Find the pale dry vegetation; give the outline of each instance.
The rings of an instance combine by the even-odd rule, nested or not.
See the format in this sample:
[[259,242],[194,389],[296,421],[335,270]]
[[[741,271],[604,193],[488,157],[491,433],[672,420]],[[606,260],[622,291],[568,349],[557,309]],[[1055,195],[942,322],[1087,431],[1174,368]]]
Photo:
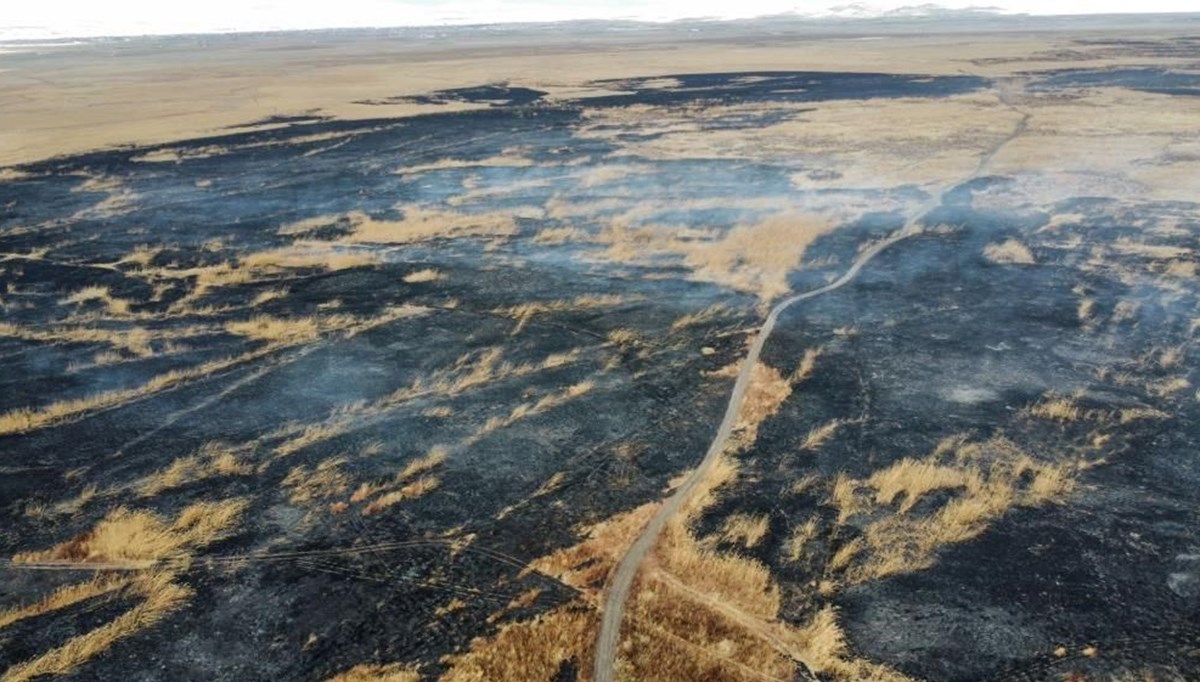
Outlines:
[[99,575],[85,582],[63,586],[36,602],[25,606],[13,607],[0,612],[0,629],[21,620],[53,612],[96,597],[109,594],[126,586],[129,581],[128,577],[116,575]]
[[109,315],[116,317],[128,315],[130,311],[130,301],[112,296],[109,287],[95,286],[90,286],[79,290],[61,300],[60,303],[64,305],[75,305],[98,301],[105,309]]
[[176,583],[171,573],[149,573],[128,580],[125,592],[142,600],[129,610],[97,628],[70,638],[65,643],[34,658],[10,667],[0,678],[1,682],[22,682],[46,675],[64,675],[108,649],[118,641],[157,624],[173,611],[182,607],[193,593],[191,588]]
[[724,522],[719,532],[720,537],[723,541],[741,545],[747,548],[756,547],[766,535],[770,526],[770,518],[766,515],[754,515],[739,513],[731,516]]
[[409,273],[403,277],[403,281],[407,283],[424,283],[436,281],[442,278],[442,274],[439,270],[432,268],[426,268]]
[[801,446],[803,449],[815,451],[819,449],[836,435],[838,431],[848,423],[847,420],[836,419],[810,430]]
[[606,295],[587,295],[579,296],[573,299],[535,302],[530,302],[493,310],[494,313],[517,320],[517,324],[512,331],[511,335],[518,335],[536,316],[551,313],[567,311],[575,311],[614,307],[625,303],[628,299],[622,296],[605,294]]
[[147,568],[162,560],[186,558],[191,550],[209,545],[225,537],[233,530],[248,505],[245,499],[234,498],[216,502],[197,502],[183,509],[174,521],[167,521],[157,514],[143,510],[132,510],[122,507],[109,512],[91,531],[46,550],[20,553],[13,557],[13,563],[69,562],[111,564]]
[[351,212],[345,216],[354,230],[345,240],[350,243],[410,244],[436,239],[483,238],[506,239],[518,233],[518,227],[511,212],[469,213],[405,206],[402,220],[379,220],[361,212]]
[[999,264],[1032,264],[1036,262],[1032,253],[1026,245],[1015,239],[1009,239],[1003,242],[988,244],[984,250],[984,255],[989,261]]
[[176,569],[186,564],[197,551],[232,534],[249,503],[244,499],[235,498],[212,502],[198,502],[185,507],[172,521],[150,511],[118,508],[110,512],[91,530],[47,550],[21,553],[12,557],[12,563],[86,564],[90,566],[119,568],[126,572],[123,576],[101,575],[86,582],[61,588],[35,604],[7,611],[0,615],[0,627],[21,619],[66,608],[93,598],[123,596],[137,600],[131,608],[97,627],[73,636],[57,647],[10,667],[0,678],[4,682],[24,682],[40,676],[66,674],[108,649],[120,640],[152,627],[184,605],[193,592],[190,588],[177,582]]
[[609,247],[601,254],[606,258],[617,261],[639,263],[652,258],[677,257],[691,270],[695,279],[715,283],[758,296],[763,306],[789,292],[788,274],[801,265],[805,251],[812,242],[836,226],[829,218],[810,214],[786,213],[754,223],[738,225],[723,233],[689,231],[681,228],[652,226],[636,227],[621,221],[613,221],[595,240]]
[[254,469],[241,461],[235,448],[222,443],[210,442],[201,447],[196,453],[175,459],[170,465],[141,479],[133,485],[141,496],[153,496],[165,491],[203,480],[219,477],[251,474]]
[[[951,443],[924,459],[905,458],[859,482],[841,476],[831,492],[831,501],[840,511],[840,525],[856,517],[866,517],[864,534],[844,547],[842,562],[831,562],[830,568],[854,584],[891,575],[921,570],[930,566],[941,548],[977,537],[996,519],[1018,507],[1036,506],[1062,499],[1072,490],[1076,473],[1084,466],[1079,463],[1056,464],[1037,461],[1009,440],[996,435],[987,441]],[[933,491],[952,491],[949,501],[913,514],[917,505]]]
[[420,682],[422,678],[418,671],[412,667],[399,664],[361,664],[330,678],[325,682]]

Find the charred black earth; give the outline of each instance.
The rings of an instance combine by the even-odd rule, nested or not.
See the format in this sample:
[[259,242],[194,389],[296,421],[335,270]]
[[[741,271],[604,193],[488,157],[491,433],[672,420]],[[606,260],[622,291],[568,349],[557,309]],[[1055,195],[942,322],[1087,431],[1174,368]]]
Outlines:
[[[1030,71],[1019,79],[788,71],[637,76],[591,84],[605,93],[571,100],[509,82],[385,100],[480,105],[469,110],[357,121],[281,114],[214,137],[56,158],[9,169],[0,178],[0,515],[0,667],[5,681],[56,675],[75,680],[590,680],[596,610],[607,574],[651,508],[708,449],[747,346],[773,303],[839,278],[868,244],[904,233],[844,287],[787,309],[765,347],[762,372],[722,477],[647,566],[633,598],[619,671],[629,679],[1184,680],[1200,678],[1200,493],[1195,376],[1200,207],[1118,167],[1085,172],[1020,151],[1031,136],[1072,136],[1057,107],[1099,96],[1196,102],[1197,75],[1168,68]],[[893,107],[935,107],[943,101],[996,115],[968,130],[928,136]],[[873,137],[848,139],[823,116],[858,105],[878,108]],[[1200,153],[1186,128],[1156,160],[1165,173]],[[687,602],[701,626],[680,628],[647,594]],[[910,181],[888,174],[873,153],[926,165]],[[692,582],[697,574],[765,576],[751,588]],[[817,644],[815,624],[827,624],[839,644]]]

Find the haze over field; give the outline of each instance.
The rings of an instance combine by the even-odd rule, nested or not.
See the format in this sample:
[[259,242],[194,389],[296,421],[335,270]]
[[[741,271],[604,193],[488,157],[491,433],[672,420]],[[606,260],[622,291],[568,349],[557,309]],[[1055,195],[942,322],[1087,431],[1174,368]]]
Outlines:
[[52,0],[34,3],[9,3],[0,17],[0,40],[35,40],[59,38],[342,28],[456,25],[584,20],[669,22],[684,19],[742,19],[774,15],[791,15],[816,18],[861,18],[916,15],[962,10],[1045,15],[1178,12],[1193,11],[1196,6],[1186,0],[1151,0],[1136,3],[1125,0],[1099,0],[1085,3],[1069,0],[1001,0],[985,2],[955,0],[934,4],[888,0],[868,2],[839,2],[828,0],[751,0],[735,3],[718,0],[593,0],[569,3],[546,0],[347,0],[340,2],[265,0],[249,3],[236,0],[214,0],[202,3],[163,3],[150,0],[112,0],[108,2],[84,2],[80,0]]

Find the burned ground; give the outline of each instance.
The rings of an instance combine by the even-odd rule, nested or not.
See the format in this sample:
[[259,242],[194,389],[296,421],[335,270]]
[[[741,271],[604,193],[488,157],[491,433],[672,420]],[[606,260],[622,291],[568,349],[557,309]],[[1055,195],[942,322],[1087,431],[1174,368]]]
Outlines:
[[[308,113],[272,116],[220,136],[59,157],[7,169],[0,182],[1,527],[0,664],[8,681],[55,673],[79,679],[591,679],[591,640],[604,579],[650,507],[706,450],[749,340],[772,301],[834,281],[867,245],[915,226],[847,286],[788,310],[762,355],[765,388],[744,420],[724,478],[713,482],[642,572],[620,669],[635,679],[669,679],[679,670],[716,679],[930,680],[1188,679],[1199,674],[1195,356],[1200,205],[1176,198],[1148,194],[1149,177],[1040,165],[1008,150],[1029,135],[1071,135],[1038,119],[1096,94],[1168,117],[1155,134],[1180,148],[1166,161],[1159,146],[1127,150],[1189,173],[1191,130],[1169,128],[1195,111],[1194,76],[1147,70],[1040,72],[998,81],[976,76],[771,71],[663,75],[590,82],[610,93],[568,100],[510,82],[401,97],[489,104],[479,110],[348,121]],[[763,588],[751,595],[678,571],[697,564]],[[867,107],[881,115],[859,140],[837,126],[841,114]],[[670,605],[685,604],[704,627],[676,629]],[[1158,42],[1159,47],[1196,58],[1194,43]],[[943,105],[946,120],[920,119]]]

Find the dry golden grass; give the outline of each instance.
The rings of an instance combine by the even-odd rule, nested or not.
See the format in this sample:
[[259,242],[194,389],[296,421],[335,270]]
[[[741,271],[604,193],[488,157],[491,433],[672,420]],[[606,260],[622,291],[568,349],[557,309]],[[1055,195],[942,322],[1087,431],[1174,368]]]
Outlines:
[[867,485],[875,489],[875,503],[881,505],[891,505],[899,495],[904,497],[899,509],[900,514],[907,512],[927,493],[940,490],[971,487],[978,488],[982,483],[977,473],[969,469],[942,465],[933,461],[905,458],[885,469],[875,472],[867,481]]
[[436,281],[442,278],[442,274],[439,270],[432,268],[428,268],[416,271],[407,274],[403,277],[403,281],[407,283],[423,283]]
[[342,468],[348,462],[343,456],[323,460],[311,468],[303,465],[293,467],[280,484],[288,491],[290,503],[297,505],[323,504],[334,498],[344,496],[350,487],[349,477]]
[[1146,383],[1146,389],[1147,393],[1153,396],[1162,398],[1171,396],[1181,391],[1189,389],[1191,385],[1190,381],[1184,377],[1174,377]]
[[293,318],[280,318],[264,315],[258,315],[248,320],[227,322],[224,327],[229,333],[245,337],[252,340],[283,344],[303,343],[317,338],[320,333],[320,325],[316,317]]
[[816,362],[823,351],[823,347],[807,348],[800,362],[796,368],[789,377],[789,382],[794,386],[799,384],[811,377],[815,369]]
[[107,575],[99,575],[85,582],[61,587],[37,602],[27,606],[11,608],[0,612],[0,629],[18,621],[59,610],[98,596],[107,595],[128,585],[129,579],[123,576]]
[[383,510],[400,502],[421,497],[436,489],[440,486],[440,481],[437,477],[429,476],[423,476],[413,481],[402,485],[399,489],[384,493],[372,501],[363,509],[362,513],[365,517],[377,514]]
[[721,304],[715,304],[699,312],[685,315],[674,322],[671,327],[672,332],[679,331],[690,327],[708,324],[716,320],[726,316],[730,313],[728,307]]
[[90,286],[82,289],[61,300],[60,304],[71,305],[99,301],[105,308],[110,315],[118,317],[128,315],[130,311],[130,304],[128,300],[113,297],[108,287],[96,286]]
[[1165,419],[1171,416],[1167,412],[1153,408],[1145,407],[1138,407],[1136,408],[1124,408],[1119,411],[1119,421],[1121,425],[1125,425],[1143,420],[1154,419]]
[[792,392],[794,386],[778,370],[760,361],[754,367],[737,422],[737,429],[743,433],[746,440],[752,442],[756,439],[758,429],[762,423],[777,413]]
[[441,682],[493,682],[499,680],[552,680],[565,662],[574,660],[581,675],[580,680],[589,679],[592,642],[598,619],[592,610],[569,606],[560,607],[527,621],[504,624],[495,635],[474,640],[466,653],[447,657],[449,670],[440,677]]
[[578,228],[570,227],[564,227],[560,228],[545,228],[539,231],[532,241],[536,244],[547,245],[559,245],[571,242],[582,242],[590,240],[590,235],[585,231]]
[[1015,239],[1009,239],[1003,242],[988,244],[984,250],[984,255],[989,261],[999,264],[1032,264],[1036,262],[1032,253],[1026,245]]
[[314,268],[334,271],[372,265],[380,263],[378,255],[366,250],[346,247],[335,243],[299,241],[289,245],[275,249],[251,253],[239,259],[242,269],[214,268],[203,270],[196,273],[200,280],[197,285],[206,284],[206,288],[246,282],[273,270]]
[[766,514],[754,515],[739,513],[731,516],[724,522],[719,532],[720,538],[724,541],[741,545],[747,548],[757,547],[770,529],[770,519]]
[[612,307],[625,303],[626,299],[617,295],[583,295],[570,300],[531,302],[493,310],[494,313],[517,320],[519,324],[512,330],[511,335],[518,335],[535,316],[548,313],[583,310]]
[[52,327],[48,329],[32,329],[9,323],[0,322],[0,335],[34,341],[49,343],[106,344],[117,350],[126,352],[137,357],[148,357],[155,354],[150,342],[184,338],[211,331],[208,327],[192,326],[171,330],[150,330],[140,327],[128,327],[121,329],[97,328],[64,325]]
[[325,682],[420,682],[422,677],[416,669],[400,664],[361,664],[330,678]]
[[498,416],[490,418],[466,440],[468,444],[476,442],[483,437],[501,429],[506,428],[524,419],[541,414],[565,404],[593,390],[596,384],[592,381],[588,380],[577,383],[559,391],[548,394],[531,403],[522,403],[515,407],[505,416]]
[[253,468],[240,462],[235,449],[222,443],[210,442],[201,447],[196,453],[174,460],[169,466],[145,477],[133,485],[141,496],[153,496],[162,492],[202,480],[224,476],[245,475],[253,472]]
[[813,428],[807,435],[801,446],[803,449],[815,451],[819,449],[827,442],[834,437],[839,430],[848,423],[846,420],[836,419],[821,426]]
[[1048,393],[1037,403],[1028,409],[1030,415],[1045,419],[1062,422],[1074,422],[1088,417],[1087,411],[1080,407],[1073,398],[1059,396],[1053,393]]
[[250,304],[251,307],[257,307],[271,301],[286,298],[289,292],[286,288],[273,288],[261,292],[257,294]]
[[652,257],[677,256],[692,270],[694,279],[712,282],[737,290],[757,295],[764,305],[788,292],[787,274],[800,266],[807,247],[817,238],[833,229],[835,223],[824,217],[799,213],[779,215],[756,223],[737,226],[722,234],[700,233],[696,237],[678,228],[632,227],[621,222],[613,223],[595,239],[609,247],[603,254],[607,258],[623,262],[640,262]]
[[791,562],[796,562],[803,558],[806,545],[817,537],[819,532],[818,518],[813,517],[795,527],[789,537],[785,547],[785,558]]
[[[829,563],[828,569],[853,584],[923,569],[933,564],[940,548],[975,538],[996,519],[1018,507],[1031,507],[1061,500],[1071,492],[1079,465],[1038,462],[1004,437],[996,436],[984,442],[969,442],[960,438],[945,441],[928,459],[904,459],[860,482],[841,475],[834,483],[833,501],[840,511],[838,525],[861,513],[869,516],[864,535],[845,545]],[[950,499],[939,506],[916,514],[910,513],[923,496],[938,490],[952,491]],[[903,495],[903,502],[894,513],[886,509]]]
[[248,505],[247,500],[234,498],[216,502],[199,502],[184,508],[173,522],[164,521],[159,515],[144,510],[132,511],[123,507],[113,510],[90,531],[47,550],[21,553],[13,557],[13,563],[56,561],[91,563],[108,563],[148,567],[163,559],[185,557],[190,549],[206,546],[225,537],[235,526]]
[[517,234],[519,230],[512,214],[508,212],[466,213],[415,207],[404,207],[404,219],[396,221],[377,220],[361,212],[352,212],[346,215],[354,231],[345,241],[352,243],[408,244],[437,239],[480,238],[485,237],[504,239]]
[[127,389],[118,389],[82,398],[61,401],[39,408],[19,408],[0,415],[0,435],[26,432],[60,422],[88,413],[112,407],[166,390],[196,378],[204,377],[261,356],[262,352],[255,352],[229,358],[207,362],[186,370],[173,370],[157,375],[141,386]]
[[10,667],[0,678],[0,682],[24,682],[43,675],[62,675],[70,672],[83,663],[105,651],[118,641],[157,624],[173,611],[181,607],[192,594],[192,589],[175,583],[171,574],[159,573],[140,576],[134,579],[129,587],[131,592],[143,598],[137,605],[109,622],[83,634],[73,637],[60,646],[29,660]]
[[1082,324],[1086,325],[1092,322],[1095,313],[1096,303],[1094,299],[1086,297],[1080,300],[1077,309],[1077,317]]

